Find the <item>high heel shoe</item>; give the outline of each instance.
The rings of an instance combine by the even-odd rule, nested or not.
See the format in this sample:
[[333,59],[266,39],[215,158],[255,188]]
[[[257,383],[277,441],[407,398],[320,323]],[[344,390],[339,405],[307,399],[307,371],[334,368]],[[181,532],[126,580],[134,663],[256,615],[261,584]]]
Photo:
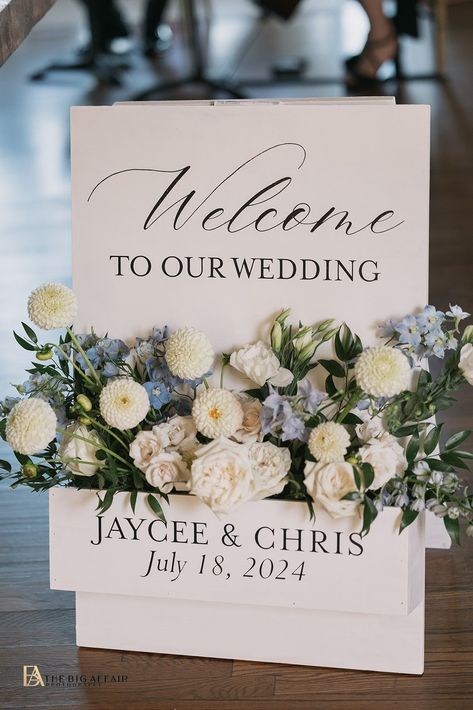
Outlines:
[[[359,54],[349,58],[344,62],[348,73],[347,82],[348,86],[365,86],[367,87],[379,84],[381,80],[378,75],[380,67],[387,61],[393,61],[395,66],[395,77],[398,78],[401,74],[400,70],[399,43],[395,34],[391,32],[383,38],[376,40],[368,40],[362,52]],[[387,57],[380,60],[377,52],[392,43],[395,44],[395,54],[391,57]],[[372,75],[361,72],[356,68],[361,60],[367,61],[374,71]]]

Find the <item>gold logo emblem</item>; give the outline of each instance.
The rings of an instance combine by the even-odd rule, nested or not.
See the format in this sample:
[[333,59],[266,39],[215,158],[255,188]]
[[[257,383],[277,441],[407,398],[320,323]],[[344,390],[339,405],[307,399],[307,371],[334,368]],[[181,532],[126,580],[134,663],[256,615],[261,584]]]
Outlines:
[[44,687],[45,685],[44,681],[37,665],[23,665],[23,687],[35,687],[40,686]]

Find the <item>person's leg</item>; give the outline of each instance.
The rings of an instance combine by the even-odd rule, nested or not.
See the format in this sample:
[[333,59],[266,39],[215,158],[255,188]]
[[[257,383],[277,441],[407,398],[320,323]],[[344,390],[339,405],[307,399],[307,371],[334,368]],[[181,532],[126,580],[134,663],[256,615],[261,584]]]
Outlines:
[[384,13],[382,0],[359,0],[368,17],[370,28],[365,48],[357,60],[353,67],[357,73],[367,77],[375,78],[379,68],[387,59],[392,59],[396,56],[398,44],[397,40],[396,31],[393,23]]
[[172,31],[170,27],[162,23],[163,16],[165,12],[168,0],[147,0],[145,11],[143,33],[145,55],[153,56],[166,50],[170,45],[172,37]]
[[124,37],[128,37],[129,33],[121,14],[115,3],[115,0],[81,0],[82,4],[86,7],[88,13],[92,45],[95,51],[108,51],[110,42],[114,39]]

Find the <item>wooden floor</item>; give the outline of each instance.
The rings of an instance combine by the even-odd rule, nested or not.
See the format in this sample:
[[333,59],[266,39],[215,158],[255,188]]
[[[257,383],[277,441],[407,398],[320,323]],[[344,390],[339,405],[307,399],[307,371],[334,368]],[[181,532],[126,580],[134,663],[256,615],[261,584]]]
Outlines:
[[[160,710],[313,710],[364,709],[453,710],[473,707],[473,539],[453,552],[429,551],[427,555],[426,666],[424,677],[402,676],[194,658],[81,649],[74,645],[74,595],[48,590],[47,499],[24,491],[0,490],[0,708],[78,708],[138,710],[151,707]],[[68,108],[71,104],[106,103],[125,98],[160,77],[173,76],[184,66],[184,56],[178,42],[168,57],[152,67],[137,57],[121,88],[100,86],[88,75],[55,76],[40,85],[26,82],[27,75],[75,45],[81,15],[72,0],[61,0],[0,72],[0,303],[1,393],[9,382],[20,382],[23,361],[13,346],[9,333],[24,313],[24,298],[41,280],[70,279],[70,237],[68,179]],[[432,104],[431,302],[445,308],[449,299],[473,313],[472,277],[473,129],[472,57],[473,2],[461,2],[451,7],[448,47],[449,82],[415,82],[385,86],[385,93],[396,91],[399,102]],[[273,23],[262,29],[258,40],[240,66],[237,75],[266,76],[270,57],[300,51],[310,58],[310,76],[340,76],[342,48],[354,52],[362,41],[363,19],[355,3],[332,0],[306,0],[301,17],[289,30]],[[211,55],[214,71],[228,66],[255,19],[248,2],[219,1]],[[281,86],[250,91],[251,96],[344,95],[342,84],[311,87]],[[456,411],[448,416],[446,429],[471,427],[472,392],[462,393]],[[57,676],[52,687],[22,688],[22,665],[37,665],[44,676]],[[431,59],[427,41],[406,47],[411,69],[425,71]],[[108,677],[98,688],[91,685],[97,676]],[[139,4],[127,2],[135,18]]]

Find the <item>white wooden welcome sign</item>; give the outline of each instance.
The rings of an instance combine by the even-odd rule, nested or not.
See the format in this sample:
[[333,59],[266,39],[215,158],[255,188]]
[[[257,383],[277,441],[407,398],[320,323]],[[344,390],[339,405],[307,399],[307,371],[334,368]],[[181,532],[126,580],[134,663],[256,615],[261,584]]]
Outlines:
[[[227,352],[256,339],[278,310],[291,307],[295,320],[312,323],[331,317],[347,321],[366,343],[374,342],[377,324],[427,304],[429,127],[429,108],[371,102],[241,102],[132,105],[72,109],[73,229],[74,285],[80,307],[77,326],[125,339],[147,334],[153,326],[194,326],[206,331],[217,352]],[[334,521],[319,512],[314,523],[300,504],[272,500],[248,504],[236,516],[220,521],[195,499],[172,495],[167,528],[152,520],[140,497],[135,517],[126,511],[126,495],[119,495],[104,517],[96,517],[93,493],[68,490],[51,492],[51,587],[77,591],[77,640],[82,645],[415,673],[423,671],[423,613],[424,545],[422,518],[400,536],[394,526],[398,512],[390,509],[378,518],[370,535],[360,540],[358,520]]]

